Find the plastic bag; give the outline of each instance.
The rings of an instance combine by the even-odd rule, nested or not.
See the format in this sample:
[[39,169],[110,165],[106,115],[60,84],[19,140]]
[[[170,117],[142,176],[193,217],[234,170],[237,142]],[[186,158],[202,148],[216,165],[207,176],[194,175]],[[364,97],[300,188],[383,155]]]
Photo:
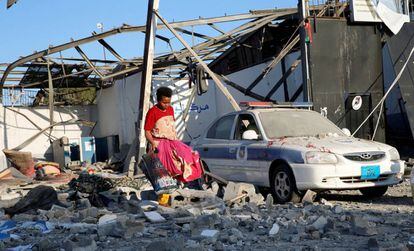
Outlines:
[[170,176],[168,172],[165,168],[156,154],[147,154],[142,156],[142,160],[140,164],[140,167],[153,187],[156,194],[162,194],[169,193],[178,188],[176,180]]

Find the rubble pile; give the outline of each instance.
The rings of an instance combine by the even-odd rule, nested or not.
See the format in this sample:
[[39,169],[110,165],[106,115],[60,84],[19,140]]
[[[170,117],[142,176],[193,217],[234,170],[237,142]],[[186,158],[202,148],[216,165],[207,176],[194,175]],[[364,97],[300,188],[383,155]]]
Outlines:
[[[414,248],[414,221],[412,203],[408,181],[391,189],[385,197],[376,201],[358,200],[358,195],[344,193],[316,195],[309,191],[302,203],[274,204],[271,195],[264,197],[256,191],[254,185],[229,182],[225,188],[214,182],[204,190],[178,189],[169,196],[168,206],[159,205],[157,198],[148,182],[135,183],[135,187],[129,187],[130,183],[121,182],[119,186],[101,177],[89,176],[82,176],[70,183],[69,188],[57,189],[57,201],[52,205],[27,211],[10,216],[7,209],[0,209],[0,250],[191,250],[268,250],[276,248],[282,250],[311,250],[341,248],[347,249],[394,250],[409,250]],[[93,205],[97,195],[103,205]],[[390,200],[394,203],[402,203],[401,208],[390,204]],[[355,201],[345,200],[346,196],[352,196]]]

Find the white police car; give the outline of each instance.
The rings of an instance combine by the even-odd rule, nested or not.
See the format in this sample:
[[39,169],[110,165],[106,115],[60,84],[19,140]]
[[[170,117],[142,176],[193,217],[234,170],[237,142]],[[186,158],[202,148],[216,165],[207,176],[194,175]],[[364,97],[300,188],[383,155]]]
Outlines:
[[278,108],[258,108],[229,113],[215,120],[201,137],[191,144],[199,152],[204,163],[209,171],[228,180],[251,183],[261,187],[268,187],[276,200],[281,203],[299,200],[301,192],[310,189],[318,190],[341,189],[359,189],[363,195],[374,197],[383,195],[387,190],[388,186],[397,184],[401,182],[404,169],[404,162],[400,160],[399,152],[393,147],[382,143],[355,138],[344,132],[327,119],[316,112],[304,109]]

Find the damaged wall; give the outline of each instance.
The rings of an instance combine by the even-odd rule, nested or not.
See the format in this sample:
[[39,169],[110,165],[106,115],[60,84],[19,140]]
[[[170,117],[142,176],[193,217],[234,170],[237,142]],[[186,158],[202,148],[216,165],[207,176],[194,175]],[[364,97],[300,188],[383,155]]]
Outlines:
[[[299,64],[293,72],[289,76],[286,81],[287,83],[288,100],[286,100],[283,85],[279,87],[275,93],[271,96],[271,100],[282,102],[288,101],[292,98],[294,94],[302,84],[302,75],[301,64]],[[247,88],[260,74],[270,62],[266,62],[231,74],[225,77],[242,87]],[[283,76],[281,62],[275,68],[252,89],[253,92],[262,96],[266,96],[279,80]],[[217,102],[217,107],[221,107],[216,116],[224,114],[233,110],[230,104],[220,90],[215,89]],[[232,87],[227,85],[227,88],[234,97],[237,102],[248,101],[256,101],[256,99],[249,97]],[[294,52],[285,56],[285,61],[288,69],[300,56],[300,52]],[[294,101],[303,102],[303,94],[300,94]],[[214,84],[211,79],[209,82]]]
[[[2,140],[0,142],[0,148],[2,149],[6,148],[10,149],[16,147],[38,132],[39,130],[23,116],[0,105],[0,136]],[[54,118],[56,122],[66,121],[72,118],[71,114],[80,119],[89,120],[93,120],[93,115],[95,112],[96,106],[80,106],[68,107],[65,108],[55,107]],[[31,152],[34,158],[53,160],[53,154],[52,147],[47,136],[43,134],[34,140],[31,144],[21,150]],[[49,111],[48,107],[38,107],[34,108],[30,107],[15,107],[13,108],[9,108],[24,114],[40,127],[45,128],[49,126]],[[54,127],[52,135],[59,138],[66,135],[69,138],[79,138],[82,136],[88,136],[92,128],[74,124],[66,125]],[[0,170],[5,168],[0,159]],[[1,154],[2,158],[5,155]]]
[[[98,122],[93,134],[96,137],[103,137],[119,135],[120,145],[125,144],[131,144],[136,135],[135,128],[137,116],[138,99],[140,91],[141,75],[142,74],[138,73],[116,81],[113,86],[102,90],[98,93],[97,112]],[[176,122],[176,126],[179,138],[185,142],[188,142],[200,136],[214,119],[223,114],[233,111],[231,106],[227,99],[211,80],[209,80],[209,91],[201,96],[196,96],[191,106],[187,126],[182,119],[182,114],[186,106],[191,93],[187,77],[181,80],[176,81],[168,80],[154,80],[153,100],[156,100],[155,93],[158,88],[162,86],[170,87],[173,91],[172,104],[175,111]],[[226,76],[232,81],[245,88],[259,75],[269,62],[267,62],[231,74]],[[273,88],[274,84],[278,82],[282,75],[282,68],[280,62],[253,90],[255,93],[266,96],[269,91]],[[301,69],[300,64],[295,70],[287,79],[287,84],[289,96],[292,97],[301,84]],[[235,89],[227,85],[227,87],[234,97],[237,102],[246,101],[254,101],[255,99],[247,96]],[[272,95],[272,99],[280,101],[285,101],[284,90],[283,85]],[[286,65],[289,66],[299,57],[299,51],[286,56]],[[304,96],[300,94],[296,100],[301,102]]]
[[[310,46],[310,60],[314,109],[319,112],[321,108],[327,107],[328,118],[340,127],[347,127],[353,133],[360,124],[383,96],[382,56],[381,39],[381,32],[373,25],[349,25],[345,20],[317,19],[316,30],[313,34],[313,42]],[[379,112],[375,112],[373,118],[355,135],[360,138],[371,138]],[[375,140],[385,142],[385,124],[382,118]],[[362,104],[360,109],[354,110],[350,105],[354,97],[358,95],[362,96]]]

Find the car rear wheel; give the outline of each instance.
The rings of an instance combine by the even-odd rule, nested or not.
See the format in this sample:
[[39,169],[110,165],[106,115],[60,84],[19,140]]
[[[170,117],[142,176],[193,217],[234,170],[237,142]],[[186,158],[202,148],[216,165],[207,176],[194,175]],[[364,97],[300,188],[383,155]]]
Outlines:
[[379,187],[372,187],[364,188],[360,189],[360,192],[366,197],[371,198],[380,197],[384,195],[387,192],[388,186],[381,186]]
[[296,187],[296,182],[293,174],[289,167],[285,164],[279,164],[272,173],[272,176],[270,182],[271,188],[271,192],[276,202],[281,203],[292,202],[296,202],[294,203],[300,202],[300,197]]

